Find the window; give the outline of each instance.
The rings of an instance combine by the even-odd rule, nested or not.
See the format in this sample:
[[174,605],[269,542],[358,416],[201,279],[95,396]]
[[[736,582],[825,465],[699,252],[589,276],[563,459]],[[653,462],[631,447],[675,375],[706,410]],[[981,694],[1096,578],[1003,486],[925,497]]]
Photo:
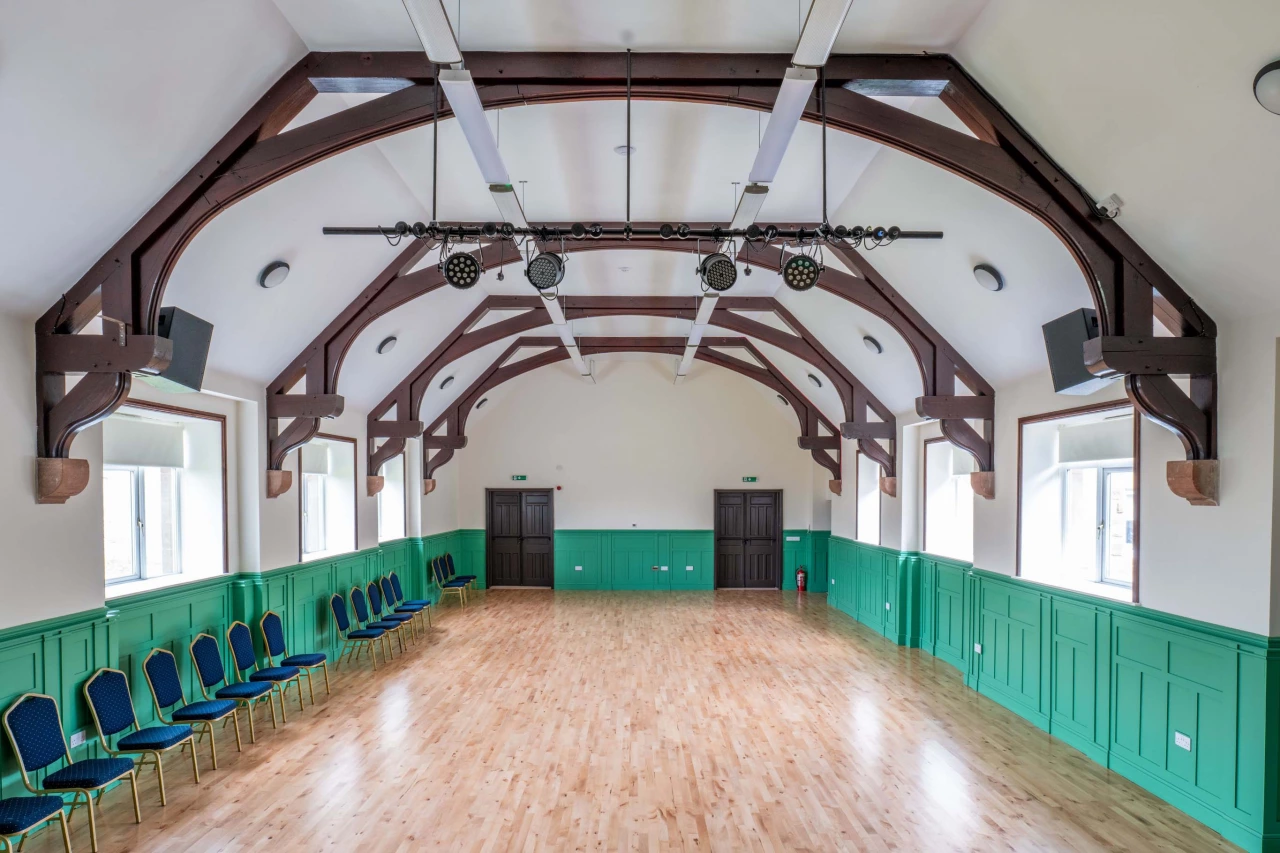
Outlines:
[[354,439],[331,436],[318,436],[299,450],[300,482],[299,531],[300,559],[307,560],[355,550],[357,542],[355,477],[356,459],[356,443]]
[[943,438],[932,438],[924,441],[924,551],[935,555],[966,561],[973,560],[973,512],[974,496],[968,475],[974,470],[972,457]]
[[1137,484],[1134,462],[1138,439],[1133,409],[1128,403],[1117,403],[1025,418],[1019,422],[1019,452],[1020,458],[1018,554],[1019,574],[1032,580],[1127,600],[1134,600],[1137,544]]
[[[108,585],[149,582],[145,586],[163,585],[163,578],[175,581],[206,576],[226,571],[225,506],[225,418],[199,412],[131,401],[103,423],[103,500],[104,578]],[[122,594],[118,586],[112,595]]]
[[880,545],[880,524],[881,494],[879,486],[880,466],[869,457],[859,451],[855,455],[856,519],[856,537],[858,541],[876,545]]
[[406,534],[406,495],[405,486],[407,461],[402,453],[399,459],[394,459],[384,464],[381,471],[384,478],[384,485],[378,496],[379,542],[386,542],[403,538]]

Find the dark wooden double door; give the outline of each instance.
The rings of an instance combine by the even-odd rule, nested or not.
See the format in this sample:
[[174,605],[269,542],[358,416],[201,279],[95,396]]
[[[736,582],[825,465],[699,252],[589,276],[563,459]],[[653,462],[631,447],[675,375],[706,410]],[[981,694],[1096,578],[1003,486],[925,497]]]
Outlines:
[[782,494],[777,491],[715,491],[715,560],[717,588],[780,588],[782,540]]
[[551,490],[487,490],[486,541],[487,585],[493,586],[553,587],[553,498]]

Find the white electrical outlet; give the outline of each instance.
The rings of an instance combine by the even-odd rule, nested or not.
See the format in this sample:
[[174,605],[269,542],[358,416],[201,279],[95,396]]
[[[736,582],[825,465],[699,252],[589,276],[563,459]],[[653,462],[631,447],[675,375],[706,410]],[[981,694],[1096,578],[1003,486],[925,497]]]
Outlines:
[[1192,748],[1192,741],[1191,737],[1180,732],[1175,731],[1174,736],[1175,746],[1190,752]]
[[891,610],[891,606],[890,602],[885,602],[885,610],[887,611]]
[[583,567],[579,565],[575,567],[575,571],[583,571]]
[[77,731],[72,733],[69,740],[69,744],[72,749],[83,745],[86,740],[86,734],[82,731]]
[[686,565],[686,571],[694,571],[694,566],[690,565]]
[[974,643],[974,652],[979,655],[982,654],[982,647],[980,643]]
[[669,566],[661,566],[659,570],[664,572],[669,570]]

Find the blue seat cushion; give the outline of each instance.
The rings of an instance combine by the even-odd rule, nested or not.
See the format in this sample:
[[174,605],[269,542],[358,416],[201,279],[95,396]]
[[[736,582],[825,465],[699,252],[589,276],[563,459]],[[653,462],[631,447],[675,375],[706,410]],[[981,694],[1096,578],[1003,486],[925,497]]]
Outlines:
[[400,605],[395,608],[395,613],[404,613],[415,614],[420,612],[425,609],[425,605]]
[[400,627],[401,623],[400,622],[384,621],[377,621],[366,624],[368,628],[387,630],[394,630]]
[[308,667],[317,666],[326,662],[327,656],[322,653],[302,653],[287,657],[282,660],[282,665],[288,667]]
[[415,599],[413,600],[408,600],[403,603],[404,606],[428,607],[435,603],[429,599]]
[[120,738],[117,743],[117,749],[121,751],[150,750],[162,750],[173,746],[192,736],[192,728],[187,725],[174,725],[172,726],[155,726],[147,727]]
[[452,580],[454,581],[449,581],[442,585],[444,589],[459,589],[465,587],[468,582],[460,580]]
[[53,816],[62,810],[63,800],[58,796],[47,795],[43,796],[20,796],[0,800],[0,835],[6,836],[19,834]]
[[271,683],[257,682],[241,682],[227,685],[215,692],[216,699],[250,699],[259,697],[271,691],[272,687]]
[[101,758],[82,760],[71,764],[47,776],[41,786],[46,790],[79,789],[93,789],[107,784],[125,775],[134,768],[134,760],[127,758]]
[[477,576],[473,575],[454,575],[453,580],[473,581],[477,579]]
[[392,613],[384,616],[383,621],[402,623],[412,620],[413,615],[409,613]]
[[381,637],[385,633],[385,629],[359,629],[350,631],[347,635],[348,640],[374,639]]
[[237,706],[234,701],[227,699],[218,699],[214,700],[204,700],[193,702],[173,712],[172,716],[175,721],[210,721],[219,719],[235,710]]
[[297,677],[299,674],[299,669],[294,666],[281,666],[279,667],[270,667],[250,674],[250,682],[266,682],[287,681]]

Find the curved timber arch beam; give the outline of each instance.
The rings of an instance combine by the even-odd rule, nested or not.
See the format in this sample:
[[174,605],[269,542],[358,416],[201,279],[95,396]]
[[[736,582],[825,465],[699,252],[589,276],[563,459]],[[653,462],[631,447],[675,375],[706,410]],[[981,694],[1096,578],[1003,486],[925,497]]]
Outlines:
[[[482,347],[548,325],[551,318],[541,312],[545,302],[540,296],[512,297],[488,297],[457,325],[418,366],[369,412],[367,425],[369,486],[372,494],[381,486],[376,474],[386,461],[404,452],[406,439],[423,434],[425,442],[440,425],[439,421],[424,433],[423,423],[417,419],[423,397],[435,378],[448,364]],[[840,395],[846,416],[868,420],[868,411],[879,417],[880,435],[859,439],[859,447],[882,467],[882,488],[890,495],[896,494],[896,420],[893,413],[776,300],[764,297],[737,298],[721,296],[709,323],[781,348],[827,374]],[[583,297],[564,297],[561,302],[566,320],[608,316],[652,316],[693,320],[697,313],[697,297]],[[793,330],[790,334],[738,314],[733,311],[774,312]],[[473,327],[491,310],[529,309],[522,313],[481,328]],[[839,429],[821,418],[822,423],[831,429],[833,441],[825,441],[822,449],[839,445]],[[764,362],[756,347],[744,338],[738,339],[746,342],[746,348]],[[783,395],[798,394],[788,382]],[[456,449],[444,444],[433,449],[444,451]],[[624,339],[645,341],[651,347],[653,339]],[[805,408],[818,412],[806,400]],[[879,443],[887,439],[890,449]],[[386,418],[394,408],[395,418]],[[593,346],[604,346],[596,338]]]
[[[787,400],[800,424],[799,448],[809,451],[813,459],[833,474],[828,486],[836,495],[841,493],[841,439],[835,426],[745,337],[710,337],[704,338],[695,358],[733,371],[759,382]],[[569,359],[569,354],[558,337],[517,339],[423,433],[424,492],[434,490],[434,474],[467,444],[465,429],[467,420],[479,399],[495,387],[541,367]],[[684,352],[685,338],[646,337],[628,338],[581,338],[578,345],[584,355],[620,352],[668,354],[678,358]],[[716,351],[724,348],[740,348],[748,351],[758,364]],[[550,348],[516,362],[509,361],[521,348]],[[820,434],[819,425],[829,432]],[[436,434],[443,426],[445,434]]]
[[[890,146],[971,180],[1034,215],[1059,237],[1080,265],[1097,307],[1102,336],[1087,346],[1084,361],[1097,376],[1123,375],[1134,406],[1181,437],[1190,467],[1175,478],[1172,462],[1168,475],[1173,490],[1199,504],[1217,500],[1186,485],[1216,481],[1216,325],[1177,284],[1115,221],[1098,216],[1093,202],[950,57],[944,56],[831,56],[824,73],[827,126]],[[37,321],[38,456],[66,460],[75,433],[114,411],[123,397],[108,392],[125,380],[93,379],[97,393],[65,394],[65,373],[157,372],[165,366],[154,337],[165,285],[184,248],[217,213],[270,183],[344,150],[427,123],[435,116],[434,69],[420,52],[408,53],[311,53],[286,73],[207,154]],[[466,60],[486,108],[581,100],[620,99],[628,89],[634,98],[720,104],[769,111],[790,58],[776,54],[472,53]],[[940,97],[974,134],[973,138],[872,99],[873,93]],[[319,91],[384,92],[382,97],[286,132],[281,132]],[[71,338],[100,312],[117,333]],[[114,334],[131,337],[128,344],[154,356],[122,358]],[[1154,337],[1154,314],[1159,311],[1163,324],[1182,337]],[[1190,396],[1175,385],[1168,374],[1191,375]],[[819,121],[816,94],[803,117]]]

